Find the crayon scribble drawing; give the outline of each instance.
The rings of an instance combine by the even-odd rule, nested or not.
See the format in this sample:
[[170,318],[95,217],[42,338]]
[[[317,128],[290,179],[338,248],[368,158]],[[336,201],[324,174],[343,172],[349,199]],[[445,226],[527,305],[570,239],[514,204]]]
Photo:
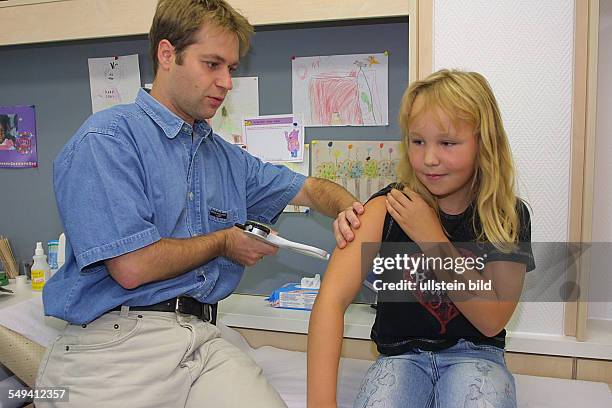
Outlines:
[[230,143],[243,144],[244,142],[242,118],[247,117],[259,116],[259,104],[258,77],[238,77],[232,79],[233,89],[228,92],[222,105],[220,106],[212,120],[212,127],[214,132],[221,136]]
[[134,102],[141,85],[138,58],[137,54],[132,55],[98,58],[89,58],[88,61],[92,107],[94,113],[118,104],[122,104]]
[[401,156],[400,147],[401,142],[397,141],[342,141],[316,140],[311,143],[312,172],[314,177],[324,178],[340,184],[363,202],[387,185],[397,180],[397,167]]
[[293,112],[303,114],[304,126],[388,126],[388,57],[385,52],[379,54],[365,54],[307,57],[294,58],[292,62],[292,84]]

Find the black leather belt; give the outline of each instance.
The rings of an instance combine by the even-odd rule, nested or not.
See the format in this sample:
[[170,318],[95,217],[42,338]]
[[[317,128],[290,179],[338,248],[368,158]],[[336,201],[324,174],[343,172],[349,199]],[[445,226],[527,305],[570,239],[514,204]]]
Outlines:
[[[151,311],[174,312],[193,315],[206,322],[216,324],[217,304],[204,304],[190,297],[181,296],[170,299],[166,301],[151,305],[143,306],[129,306],[129,309],[133,311]],[[110,311],[121,311],[121,306],[118,306]]]

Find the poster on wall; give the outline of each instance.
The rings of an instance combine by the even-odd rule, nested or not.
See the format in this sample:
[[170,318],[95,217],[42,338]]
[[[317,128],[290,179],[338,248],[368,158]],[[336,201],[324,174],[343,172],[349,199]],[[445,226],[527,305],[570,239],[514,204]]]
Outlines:
[[303,116],[305,126],[388,126],[388,52],[384,53],[298,57],[292,59],[292,90],[293,112]]
[[0,168],[30,168],[38,166],[37,159],[36,137],[35,106],[0,106]]
[[119,104],[124,104],[134,102],[141,85],[139,65],[137,53],[132,55],[97,58],[88,58],[91,99],[93,113],[113,106]]
[[284,115],[268,115],[252,117],[245,117],[243,121],[243,130],[244,140],[248,152],[262,160],[276,162],[280,161],[289,162],[302,162],[304,153],[304,129],[301,120],[298,116],[290,114]]
[[210,122],[214,131],[230,143],[239,144],[244,144],[243,133],[243,126],[242,121],[243,117],[251,117],[259,115],[259,98],[258,77],[238,77],[232,79],[233,87],[227,94],[224,101],[213,117]]
[[351,141],[313,140],[311,146],[312,176],[331,180],[341,185],[363,202],[367,201],[372,195],[397,179],[398,164],[401,158],[400,141]]

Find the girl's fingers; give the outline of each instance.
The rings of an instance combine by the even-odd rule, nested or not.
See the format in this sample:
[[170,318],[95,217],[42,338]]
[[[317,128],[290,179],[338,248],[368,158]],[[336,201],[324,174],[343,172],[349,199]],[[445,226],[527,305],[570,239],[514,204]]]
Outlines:
[[397,219],[399,216],[399,214],[395,209],[389,200],[386,200],[386,204],[387,210],[392,217],[397,220]]
[[414,194],[416,194],[415,191],[414,191],[408,187],[405,187],[401,190],[405,193],[409,195]]
[[403,194],[396,190],[392,190],[387,196],[392,203],[396,203],[399,205],[403,205],[402,200],[401,202]]
[[398,210],[401,206],[400,202],[399,204],[398,202],[393,195],[389,194],[387,197],[386,201],[388,205],[389,205],[397,212],[396,207]]
[[402,191],[407,198],[413,203],[421,202],[425,202],[424,201],[421,195],[420,195],[415,191],[407,187],[405,187]]

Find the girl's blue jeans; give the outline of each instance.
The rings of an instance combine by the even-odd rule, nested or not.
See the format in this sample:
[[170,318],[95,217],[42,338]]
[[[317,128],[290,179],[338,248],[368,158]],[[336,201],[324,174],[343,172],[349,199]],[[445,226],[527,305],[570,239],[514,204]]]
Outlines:
[[516,408],[516,395],[514,379],[506,367],[503,349],[486,345],[478,345],[462,339],[455,345],[445,350],[434,352],[425,351],[418,349],[398,356],[381,356],[369,369],[363,381],[354,405],[355,408],[373,407],[378,408]]

